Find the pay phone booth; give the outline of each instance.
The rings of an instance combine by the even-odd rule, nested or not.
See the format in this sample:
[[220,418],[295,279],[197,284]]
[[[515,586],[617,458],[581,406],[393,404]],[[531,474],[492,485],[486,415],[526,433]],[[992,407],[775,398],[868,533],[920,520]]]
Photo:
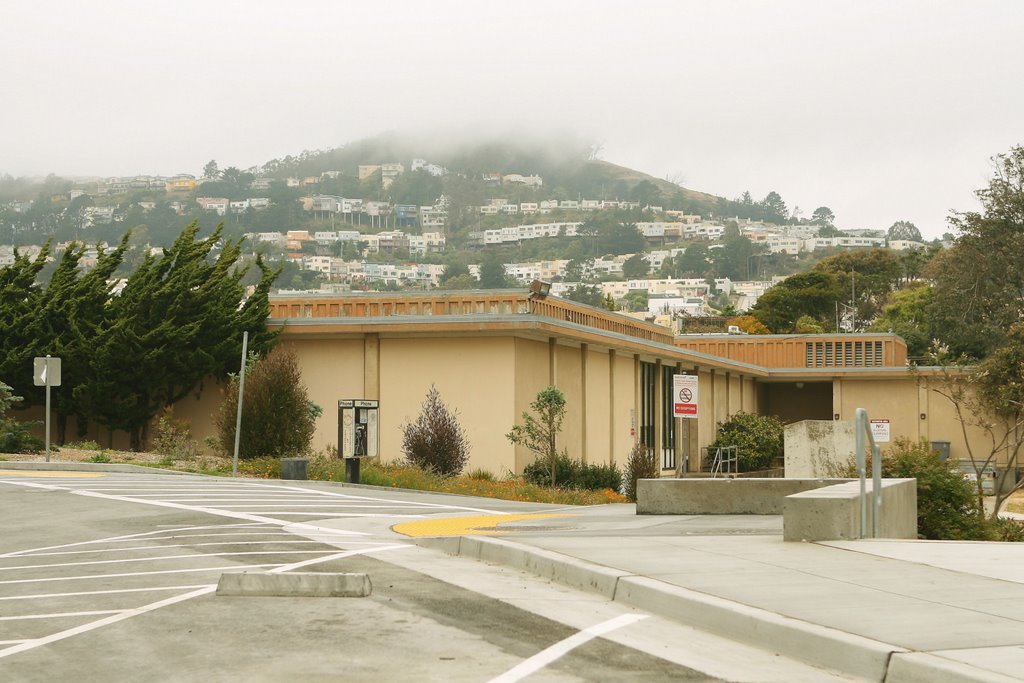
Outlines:
[[378,400],[350,399],[338,401],[338,419],[340,452],[346,463],[346,476],[349,483],[359,483],[360,457],[376,457],[378,453],[378,418],[379,404]]

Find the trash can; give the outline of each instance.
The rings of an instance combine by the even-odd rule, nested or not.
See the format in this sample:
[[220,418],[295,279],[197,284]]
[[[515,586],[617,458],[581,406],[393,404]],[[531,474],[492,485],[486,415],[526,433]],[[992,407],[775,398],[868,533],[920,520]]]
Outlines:
[[281,458],[281,480],[307,480],[307,472],[308,458]]
[[950,455],[950,441],[931,441],[930,444],[932,451],[937,453],[940,461],[944,461],[948,459]]

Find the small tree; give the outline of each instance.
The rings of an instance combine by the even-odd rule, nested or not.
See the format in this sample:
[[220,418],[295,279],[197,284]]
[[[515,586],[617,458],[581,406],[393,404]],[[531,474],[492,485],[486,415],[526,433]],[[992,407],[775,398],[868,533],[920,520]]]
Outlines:
[[511,431],[504,436],[514,444],[524,446],[533,452],[547,463],[551,471],[551,487],[556,486],[556,469],[559,454],[556,443],[556,438],[561,429],[566,409],[566,401],[563,393],[556,386],[549,386],[537,394],[536,398],[530,405],[531,410],[537,414],[536,418],[524,411],[522,415],[523,424],[513,426]]
[[[291,349],[277,349],[262,359],[252,355],[247,363],[241,434],[239,442],[239,457],[248,459],[266,456],[279,457],[302,454],[309,451],[315,429],[316,420],[322,412],[321,408],[309,400],[306,389],[302,383],[297,357]],[[220,407],[214,416],[220,448],[227,453],[233,452],[238,401],[238,376],[233,376]]]
[[630,501],[637,502],[637,480],[647,478],[656,478],[660,476],[659,466],[655,452],[642,443],[637,443],[632,448],[627,458],[625,476],[625,488],[624,493]]
[[[938,367],[937,383],[929,383],[936,392],[950,401],[963,436],[969,462],[975,474],[978,508],[984,509],[983,473],[998,464],[1001,453],[1004,465],[995,482],[995,504],[991,512],[992,520],[996,519],[1003,504],[1015,491],[1024,487],[1024,479],[1010,485],[1008,476],[1019,467],[1024,446],[1024,323],[1017,323],[1008,330],[1005,343],[979,364],[971,365],[965,356],[951,357],[947,347],[934,343],[926,356],[928,363]],[[980,430],[986,438],[972,441],[967,432],[971,429]]]
[[11,387],[0,381],[0,452],[7,453],[32,453],[39,452],[44,446],[43,441],[32,435],[29,430],[31,426],[40,424],[39,422],[25,423],[5,416],[8,409],[14,404],[22,400],[20,396],[14,396]]
[[467,434],[458,421],[458,414],[449,410],[441,399],[436,386],[432,384],[422,405],[422,411],[414,422],[404,424],[401,428],[403,435],[402,450],[407,460],[420,468],[430,470],[442,476],[450,476],[459,474],[469,461],[470,446]]
[[741,471],[749,471],[763,469],[771,466],[776,457],[782,453],[784,441],[784,428],[780,420],[774,416],[760,416],[740,411],[719,425],[718,436],[709,448],[716,448],[726,446],[737,446],[738,465]]

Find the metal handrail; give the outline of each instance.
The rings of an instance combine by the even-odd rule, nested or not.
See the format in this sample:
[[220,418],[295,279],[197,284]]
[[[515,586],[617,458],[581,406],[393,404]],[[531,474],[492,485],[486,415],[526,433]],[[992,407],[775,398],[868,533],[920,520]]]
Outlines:
[[855,414],[855,436],[857,467],[860,484],[860,506],[861,514],[860,537],[864,538],[866,534],[867,520],[867,514],[865,434],[872,453],[872,493],[873,503],[872,526],[872,538],[878,538],[879,519],[881,511],[881,460],[880,449],[874,440],[866,410],[858,407]]
[[738,447],[734,446],[717,447],[715,451],[712,463],[711,474],[714,479],[720,474],[736,474],[738,471]]

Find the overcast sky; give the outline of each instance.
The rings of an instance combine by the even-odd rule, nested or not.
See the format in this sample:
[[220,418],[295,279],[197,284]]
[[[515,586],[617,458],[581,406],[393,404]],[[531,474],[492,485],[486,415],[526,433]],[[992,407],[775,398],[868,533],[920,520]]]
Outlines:
[[973,193],[991,176],[990,157],[1024,142],[1024,43],[1024,1],[822,2],[818,0],[725,1],[410,1],[314,2],[177,0],[170,2],[4,0],[0,13],[0,64],[4,64],[0,107],[0,173],[78,175],[197,174],[208,159],[243,168],[307,149],[329,148],[386,131],[575,130],[602,142],[602,158],[729,198],[749,189],[756,199],[774,190],[806,216],[822,204],[834,209],[839,227],[887,227],[896,220],[912,220],[927,237],[941,236],[949,210],[975,208]]

